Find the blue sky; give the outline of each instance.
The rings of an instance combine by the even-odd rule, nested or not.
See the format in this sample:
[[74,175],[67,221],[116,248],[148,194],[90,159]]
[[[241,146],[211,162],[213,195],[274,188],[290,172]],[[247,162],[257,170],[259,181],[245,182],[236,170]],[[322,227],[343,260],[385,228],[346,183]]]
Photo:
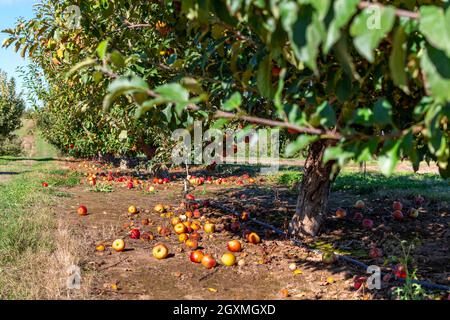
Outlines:
[[[33,4],[37,3],[37,0],[0,0],[0,30],[2,30],[14,26],[16,19],[20,17],[27,18],[33,17]],[[10,77],[16,78],[20,90],[23,90],[21,81],[16,71],[17,67],[20,66],[26,65],[26,60],[21,58],[19,54],[15,52],[13,46],[8,49],[0,48],[0,69],[7,72]],[[0,45],[8,35],[0,32]]]

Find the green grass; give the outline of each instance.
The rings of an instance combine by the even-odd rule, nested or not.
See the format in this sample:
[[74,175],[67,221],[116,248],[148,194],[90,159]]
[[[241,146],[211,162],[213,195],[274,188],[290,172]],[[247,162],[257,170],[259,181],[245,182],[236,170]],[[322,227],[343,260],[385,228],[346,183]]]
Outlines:
[[59,155],[59,153],[55,147],[51,145],[43,138],[39,132],[38,131],[35,135],[36,152],[33,156],[37,158],[57,158]]
[[[440,198],[440,200],[450,200],[450,180],[444,180],[439,176],[435,174],[399,173],[388,178],[379,173],[369,172],[365,175],[357,172],[347,172],[343,171],[338,177],[332,187],[332,191],[347,191],[361,195],[365,195],[388,190],[394,190],[397,192],[407,192],[411,194],[429,194],[434,197]],[[299,182],[302,177],[302,173],[298,171],[284,171],[272,176],[271,179],[280,184],[288,186],[292,186]]]
[[[52,235],[56,227],[53,215],[49,210],[53,202],[52,188],[44,189],[40,186],[43,180],[48,180],[57,185],[74,185],[75,178],[65,172],[59,175],[51,174],[49,168],[54,164],[42,163],[36,163],[7,182],[0,184],[0,298],[7,299],[27,298],[28,294],[27,281],[27,269],[38,263],[32,258],[42,253],[47,254],[53,251],[55,247]],[[7,166],[6,170],[15,170],[14,166]],[[26,281],[20,281],[16,279],[23,279]]]

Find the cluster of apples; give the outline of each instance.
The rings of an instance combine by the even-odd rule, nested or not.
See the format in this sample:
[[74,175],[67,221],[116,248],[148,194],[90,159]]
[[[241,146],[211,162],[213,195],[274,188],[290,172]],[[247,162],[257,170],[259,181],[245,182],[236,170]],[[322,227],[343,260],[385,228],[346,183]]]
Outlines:
[[[394,201],[393,204],[393,210],[392,217],[397,221],[402,221],[405,219],[405,215],[403,213],[404,206],[403,205],[400,201]],[[420,207],[421,208],[410,208],[408,212],[408,216],[412,219],[414,219],[418,218],[420,212],[425,210],[424,209]],[[419,196],[415,199],[416,204],[421,205],[424,201],[423,197]]]
[[[361,224],[364,229],[368,229],[369,230],[373,229],[374,225],[373,219],[365,218],[362,212],[365,208],[366,206],[364,202],[365,201],[359,200],[354,204],[354,208],[358,210],[358,211],[354,213],[353,218],[353,220],[357,221],[361,221]],[[335,216],[340,219],[344,219],[347,215],[347,211],[346,210],[342,208],[338,208],[335,213]]]

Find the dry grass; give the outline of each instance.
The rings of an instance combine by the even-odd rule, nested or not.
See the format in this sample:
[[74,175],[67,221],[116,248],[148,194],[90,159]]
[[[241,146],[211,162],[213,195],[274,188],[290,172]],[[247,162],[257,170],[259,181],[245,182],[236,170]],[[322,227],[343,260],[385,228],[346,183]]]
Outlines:
[[[29,164],[26,171],[10,179],[7,184],[0,185],[0,254],[0,299],[84,299],[89,291],[91,275],[83,275],[81,290],[67,290],[67,280],[70,275],[69,270],[71,266],[80,264],[78,258],[87,255],[79,249],[87,247],[79,244],[83,239],[72,237],[67,226],[58,217],[57,212],[53,210],[55,199],[50,192],[44,192],[40,186],[40,182],[50,178],[50,170],[54,164]],[[71,178],[63,175],[56,177],[53,173],[52,178],[61,184]],[[7,169],[19,169],[12,166]]]

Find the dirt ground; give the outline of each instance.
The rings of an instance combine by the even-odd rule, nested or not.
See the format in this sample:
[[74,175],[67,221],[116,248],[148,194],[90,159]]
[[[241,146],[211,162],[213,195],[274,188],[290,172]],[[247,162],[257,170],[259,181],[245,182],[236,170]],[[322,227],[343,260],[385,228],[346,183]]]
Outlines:
[[[167,237],[158,235],[157,226],[170,227],[170,218],[161,215],[153,210],[156,204],[168,205],[176,215],[185,212],[181,207],[183,184],[180,178],[166,185],[156,185],[156,192],[149,193],[137,188],[128,191],[124,183],[114,183],[111,193],[90,191],[85,178],[82,185],[59,189],[68,196],[61,198],[55,210],[77,243],[85,249],[85,256],[79,257],[84,291],[69,290],[68,298],[100,299],[279,299],[391,299],[390,289],[396,283],[385,283],[382,290],[371,291],[354,289],[354,277],[364,275],[365,271],[342,261],[330,265],[323,263],[319,254],[293,245],[289,240],[283,239],[249,222],[241,222],[241,230],[237,232],[227,231],[229,223],[236,220],[232,213],[209,206],[202,210],[202,220],[216,223],[217,232],[209,236],[200,230],[202,251],[213,255],[217,261],[226,250],[226,243],[232,239],[240,239],[245,249],[236,257],[243,262],[233,267],[226,267],[222,265],[210,270],[189,261],[190,250],[178,240],[178,236],[173,233]],[[385,214],[382,207],[391,205],[391,199],[377,199],[368,209],[377,226],[370,232],[363,230],[350,218],[341,220],[331,217],[326,221],[324,235],[309,244],[320,249],[334,242],[333,250],[340,250],[369,264],[383,265],[390,270],[386,257],[400,254],[396,236],[411,238],[411,229],[417,231],[422,237],[418,252],[420,277],[443,284],[450,284],[450,264],[448,248],[450,243],[448,207],[440,209],[435,203],[427,203],[427,217],[398,227]],[[231,184],[227,186],[210,184],[198,187],[194,192],[197,200],[215,199],[217,203],[239,212],[246,210],[250,212],[251,216],[283,228],[295,205],[295,195],[279,186],[271,185],[257,178],[255,183],[238,186]],[[153,257],[151,251],[158,242],[169,246],[170,254],[168,259],[158,260]],[[262,237],[262,243],[254,246],[243,239],[242,229],[256,230]],[[151,232],[156,238],[150,241],[134,240],[129,237],[130,228],[139,228],[141,232]],[[374,243],[383,248],[384,256],[374,260],[366,255]],[[125,240],[127,249],[120,253],[114,252],[110,247],[113,240],[120,238]],[[338,193],[333,195],[330,208],[335,208],[349,202],[344,198],[348,195]],[[85,205],[89,211],[89,216],[81,217],[75,213],[79,205]],[[131,204],[139,207],[139,213],[132,216],[126,211]],[[101,253],[95,250],[98,244],[104,244],[107,249]],[[144,225],[140,222],[146,218],[150,220],[150,225]],[[349,217],[355,211],[348,207]]]

